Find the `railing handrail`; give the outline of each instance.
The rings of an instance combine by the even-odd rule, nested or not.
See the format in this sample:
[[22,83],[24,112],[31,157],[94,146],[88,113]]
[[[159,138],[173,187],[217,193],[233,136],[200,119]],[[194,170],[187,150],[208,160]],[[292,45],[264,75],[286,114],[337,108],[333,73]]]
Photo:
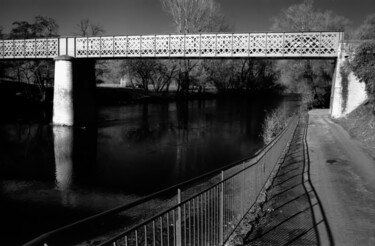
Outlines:
[[343,31],[335,30],[326,30],[322,31],[262,31],[240,32],[213,32],[191,33],[175,33],[155,34],[151,34],[153,33],[147,34],[118,34],[110,35],[88,36],[82,36],[76,35],[78,36],[71,35],[53,36],[49,37],[19,38],[5,38],[0,39],[0,41],[26,40],[45,39],[55,39],[78,38],[100,38],[119,37],[123,37],[127,36],[129,37],[152,36],[167,36],[172,35],[170,36],[179,35],[219,35],[223,34],[227,35],[256,34],[282,34],[286,33],[286,34],[309,33],[344,33]]
[[[223,171],[225,171],[242,163],[249,160],[255,159],[255,162],[248,166],[246,169],[251,167],[257,163],[271,148],[274,145],[279,141],[281,137],[288,129],[291,122],[298,116],[292,116],[289,120],[287,125],[274,139],[260,150],[254,154],[248,157],[243,158],[240,160],[222,167],[216,169],[199,176],[180,183],[161,190],[153,193],[130,203],[123,205],[117,207],[97,214],[78,221],[62,227],[56,229],[43,234],[24,244],[24,246],[29,246],[38,245],[38,243],[43,243],[47,240],[57,235],[73,228],[81,226],[87,223],[91,223],[98,220],[106,218],[108,216],[116,214],[139,205],[159,196],[165,193],[167,193],[186,186],[190,184],[193,184],[200,180],[219,174]],[[242,171],[242,169],[221,181],[213,186],[220,184],[226,180]],[[175,208],[180,205],[179,204],[172,207]],[[167,209],[161,213],[163,213],[170,209]],[[144,221],[139,224],[143,225]],[[139,226],[138,224],[132,228]],[[211,187],[206,189],[213,188]],[[128,231],[132,229],[126,230]]]

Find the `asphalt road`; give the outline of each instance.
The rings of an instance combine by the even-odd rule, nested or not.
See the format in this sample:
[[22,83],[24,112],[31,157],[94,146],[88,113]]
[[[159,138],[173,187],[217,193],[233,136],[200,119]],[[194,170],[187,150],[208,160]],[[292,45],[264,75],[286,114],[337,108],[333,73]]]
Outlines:
[[[333,238],[335,245],[375,245],[375,160],[365,153],[358,142],[351,138],[345,130],[339,125],[333,122],[329,117],[328,110],[313,110],[309,112],[309,123],[307,133],[307,142],[310,159],[310,178],[319,198],[327,219]],[[322,245],[327,244],[323,235]]]

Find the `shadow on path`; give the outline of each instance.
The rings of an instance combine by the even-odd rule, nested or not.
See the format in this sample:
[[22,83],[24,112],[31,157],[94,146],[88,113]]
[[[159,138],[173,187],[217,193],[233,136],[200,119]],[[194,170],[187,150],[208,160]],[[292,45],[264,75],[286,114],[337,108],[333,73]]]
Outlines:
[[247,234],[243,244],[247,245],[333,245],[334,243],[323,210],[309,179],[309,160],[306,141],[307,123],[307,118],[301,120],[295,132],[285,157],[275,177],[271,186],[267,192],[267,200],[263,206],[260,218],[254,225],[253,230]]

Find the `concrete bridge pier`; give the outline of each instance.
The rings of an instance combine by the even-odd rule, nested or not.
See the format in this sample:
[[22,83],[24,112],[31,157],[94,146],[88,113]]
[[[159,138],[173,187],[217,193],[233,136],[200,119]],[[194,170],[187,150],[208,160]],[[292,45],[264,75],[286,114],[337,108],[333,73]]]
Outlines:
[[86,126],[95,122],[95,105],[95,60],[91,59],[78,59],[68,56],[60,56],[55,58],[55,77],[54,88],[53,111],[53,124],[61,126]]

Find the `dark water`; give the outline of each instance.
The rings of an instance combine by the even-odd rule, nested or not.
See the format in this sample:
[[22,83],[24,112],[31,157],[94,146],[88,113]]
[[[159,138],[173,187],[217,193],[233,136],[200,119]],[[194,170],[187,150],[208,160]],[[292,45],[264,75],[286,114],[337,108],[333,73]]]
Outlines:
[[191,101],[187,103],[172,103],[106,107],[98,109],[98,126],[85,129],[54,127],[47,123],[41,123],[37,117],[32,120],[28,117],[11,118],[0,123],[0,147],[1,181],[0,189],[1,207],[1,236],[8,243],[23,243],[45,232],[94,214],[128,202],[145,195],[231,163],[251,155],[264,145],[260,135],[265,112],[280,105],[287,111],[296,103],[292,101],[273,102],[245,100],[231,100],[215,99],[209,100]]

